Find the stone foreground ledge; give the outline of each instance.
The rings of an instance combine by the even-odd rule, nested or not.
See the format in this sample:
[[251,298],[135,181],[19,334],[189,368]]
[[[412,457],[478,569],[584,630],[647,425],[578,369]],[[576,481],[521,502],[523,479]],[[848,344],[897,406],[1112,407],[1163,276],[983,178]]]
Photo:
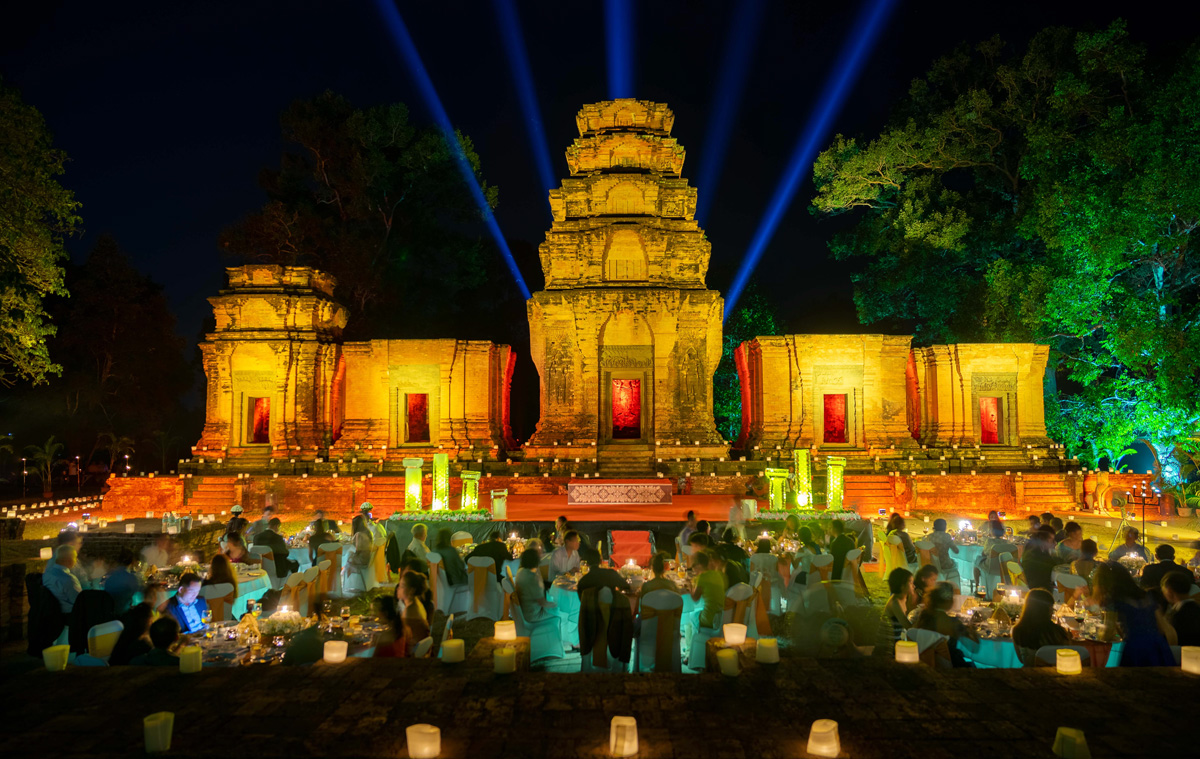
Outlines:
[[887,662],[795,659],[730,680],[718,675],[636,675],[522,673],[500,678],[481,668],[452,668],[435,661],[355,660],[336,666],[213,669],[194,675],[152,668],[72,668],[63,673],[30,672],[7,681],[2,703],[7,722],[0,746],[3,756],[124,757],[142,754],[142,717],[162,709],[176,712],[173,757],[228,757],[239,744],[258,757],[344,756],[405,757],[404,726],[424,721],[441,727],[443,758],[540,757],[607,757],[608,720],[617,714],[637,718],[641,759],[802,758],[812,720],[827,718],[838,720],[844,756],[865,759],[979,757],[1001,759],[1048,756],[1057,726],[1082,728],[1095,758],[1185,755],[1196,746],[1186,721],[1174,730],[1163,705],[1194,705],[1200,679],[1174,668],[1090,670],[1076,677],[1059,676],[1053,669],[944,671]]

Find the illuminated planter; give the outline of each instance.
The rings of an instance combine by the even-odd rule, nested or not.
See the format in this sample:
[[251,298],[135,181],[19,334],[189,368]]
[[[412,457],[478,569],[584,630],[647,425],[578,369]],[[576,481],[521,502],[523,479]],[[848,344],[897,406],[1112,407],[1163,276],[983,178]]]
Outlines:
[[827,457],[826,510],[839,510],[843,509],[844,489],[844,471],[847,460],[843,457],[835,457]]
[[613,757],[629,757],[638,753],[638,742],[637,727],[635,718],[627,716],[614,716],[610,724],[610,738],[609,742],[610,752]]
[[145,749],[147,753],[162,753],[170,750],[173,729],[174,713],[170,712],[157,712],[144,718],[144,727]]
[[436,511],[449,510],[449,455],[444,453],[438,453],[433,455],[433,500],[432,509]]
[[768,480],[769,489],[768,493],[768,497],[771,510],[776,511],[786,509],[785,496],[785,490],[788,474],[788,470],[775,468],[765,468],[764,473]]
[[402,462],[405,469],[405,511],[422,510],[422,488],[421,471],[423,464],[423,458],[404,458]]
[[813,722],[807,746],[807,751],[810,755],[822,757],[837,757],[840,752],[840,743],[838,733],[838,724],[835,720],[820,719]]
[[902,663],[919,663],[919,649],[918,644],[914,641],[908,641],[902,640],[896,642],[895,651],[895,661]]
[[463,470],[460,475],[462,483],[462,491],[460,499],[460,510],[474,510],[479,508],[478,504],[479,482],[481,476],[481,472],[472,470]]
[[329,664],[336,664],[344,662],[347,658],[348,646],[348,642],[343,640],[332,640],[324,642],[323,655],[323,660]]
[[465,644],[463,640],[459,639],[450,639],[443,642],[441,646],[441,660],[445,663],[462,663],[465,659]]
[[494,672],[497,674],[510,674],[516,672],[516,649],[512,647],[502,647],[494,650],[493,655]]
[[747,626],[743,624],[733,623],[723,625],[723,634],[725,642],[731,646],[740,646],[745,642],[747,630]]
[[812,504],[813,495],[810,452],[806,449],[795,449],[793,453],[797,507],[806,508]]
[[1082,667],[1081,658],[1079,652],[1071,649],[1059,648],[1056,652],[1056,667],[1059,674],[1070,675],[1077,675],[1082,673]]
[[437,727],[426,724],[417,724],[406,727],[407,750],[411,759],[436,759],[440,753],[440,731]]
[[756,661],[761,664],[775,664],[779,662],[779,651],[777,639],[773,638],[761,638],[757,641],[756,652]]
[[1181,667],[1183,671],[1193,674],[1200,674],[1200,646],[1183,646],[1181,649]]
[[502,641],[512,641],[516,640],[516,636],[515,621],[508,620],[494,622],[494,639]]
[[717,656],[719,667],[722,675],[730,677],[736,677],[739,673],[738,651],[736,649],[726,648],[718,651]]
[[202,649],[198,646],[184,646],[179,651],[179,668],[181,673],[188,674],[201,672],[202,666]]

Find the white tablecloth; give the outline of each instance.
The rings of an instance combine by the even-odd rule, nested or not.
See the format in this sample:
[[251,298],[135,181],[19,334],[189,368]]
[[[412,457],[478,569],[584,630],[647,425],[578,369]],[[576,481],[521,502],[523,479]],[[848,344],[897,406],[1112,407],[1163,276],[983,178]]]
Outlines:
[[[981,639],[978,643],[962,637],[959,641],[959,646],[966,656],[974,662],[977,666],[989,668],[1018,668],[1022,667],[1011,639]],[[1117,642],[1112,645],[1106,667],[1118,667],[1123,643]]]

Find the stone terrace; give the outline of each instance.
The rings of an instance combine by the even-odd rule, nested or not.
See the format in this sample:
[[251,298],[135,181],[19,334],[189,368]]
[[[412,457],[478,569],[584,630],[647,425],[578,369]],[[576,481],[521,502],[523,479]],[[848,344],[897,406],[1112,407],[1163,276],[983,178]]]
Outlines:
[[1164,719],[1171,703],[1186,711],[1194,703],[1200,679],[1175,669],[1088,670],[1081,676],[1063,677],[1052,669],[937,672],[926,667],[871,661],[790,659],[774,670],[752,670],[733,680],[720,676],[519,674],[501,678],[484,669],[452,668],[436,661],[358,660],[335,666],[210,669],[192,676],[163,668],[70,669],[63,673],[30,671],[7,678],[2,704],[8,727],[0,738],[3,756],[129,757],[143,752],[141,717],[163,709],[177,713],[171,757],[281,756],[405,757],[404,726],[426,721],[442,728],[442,757],[500,758],[607,757],[608,720],[615,715],[635,715],[641,744],[639,759],[803,758],[811,721],[824,717],[839,721],[844,757],[894,759],[1012,759],[1048,756],[1058,725],[1082,728],[1095,758],[1184,755],[1196,746],[1188,723]]

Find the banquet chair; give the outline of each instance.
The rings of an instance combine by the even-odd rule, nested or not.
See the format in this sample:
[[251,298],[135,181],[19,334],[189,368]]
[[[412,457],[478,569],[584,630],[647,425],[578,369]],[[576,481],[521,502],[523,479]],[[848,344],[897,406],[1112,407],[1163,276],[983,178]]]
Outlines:
[[802,602],[802,615],[806,617],[824,613],[836,614],[840,616],[837,607],[847,608],[869,604],[858,596],[852,582],[839,580],[822,582],[820,585],[804,588]]
[[385,552],[387,538],[383,535],[378,535],[373,540],[373,549],[371,565],[374,571],[373,578],[374,582],[372,588],[389,582],[390,578],[387,566]]
[[303,597],[304,603],[300,612],[305,616],[311,616],[316,607],[320,591],[320,574],[321,570],[319,566],[317,567],[312,567],[300,573],[305,590]]
[[1182,646],[1174,645],[1169,647],[1173,653],[1175,664],[1178,665],[1182,665]]
[[457,548],[464,545],[468,545],[474,542],[474,537],[470,532],[464,531],[455,531],[451,537],[451,546]]
[[470,601],[466,616],[468,620],[483,617],[496,621],[501,618],[503,595],[500,585],[496,580],[496,567],[494,559],[483,557],[468,558],[467,565],[470,591]]
[[442,658],[442,653],[445,642],[453,637],[454,614],[450,614],[447,618],[442,635],[439,641],[439,648],[437,656],[439,659]]
[[330,569],[327,575],[327,582],[323,586],[323,593],[328,596],[337,597],[343,597],[342,582],[342,546],[338,543],[325,543],[318,546],[318,560],[330,562]]
[[856,548],[847,552],[845,556],[841,579],[850,581],[854,586],[856,592],[865,599],[869,598],[870,594],[861,573],[861,566],[862,548]]
[[528,621],[525,617],[514,584],[508,577],[503,580],[504,589],[511,597],[511,612],[515,624],[517,635],[530,638],[530,662],[548,658],[563,658],[564,654],[559,617],[554,613],[548,613],[546,617],[533,622]]
[[550,568],[551,555],[548,551],[540,560],[539,565],[539,573],[541,574],[543,582],[548,582],[552,579],[549,574]]
[[784,609],[789,613],[804,613],[804,593],[807,587],[807,571],[801,566],[795,572],[783,597]]
[[760,571],[752,571],[749,583],[753,591],[747,634],[751,637],[757,638],[771,635],[771,627],[768,615],[772,594],[771,584]]
[[1013,584],[1008,568],[1009,563],[1013,562],[1013,557],[1011,553],[1005,552],[997,555],[997,559],[998,573],[1000,578],[1000,582],[1004,584]]
[[1007,561],[1006,567],[1010,580],[1010,584],[1022,587],[1027,587],[1025,576],[1021,565],[1014,561]]
[[267,574],[271,589],[275,590],[279,590],[283,588],[285,578],[279,578],[276,573],[276,564],[273,550],[268,546],[251,546],[250,551],[258,556],[262,563],[262,567]]
[[1048,645],[1038,648],[1034,657],[1034,661],[1033,666],[1037,667],[1046,666],[1057,666],[1057,651],[1060,649],[1069,649],[1078,652],[1080,657],[1082,666],[1086,667],[1090,665],[1090,654],[1088,649],[1083,646],[1067,645]]
[[471,585],[467,583],[456,586],[451,585],[446,574],[441,553],[437,552],[429,552],[426,557],[429,565],[431,579],[430,586],[433,598],[435,609],[449,615],[458,612],[466,611],[470,600]]
[[[375,552],[374,545],[372,545],[371,552],[368,556],[368,562],[361,565],[347,559],[343,569],[344,581],[343,589],[344,595],[351,596],[370,591],[377,586],[375,579],[376,569],[373,564]],[[350,558],[354,555],[354,551],[350,551]]]
[[930,541],[924,540],[914,542],[914,546],[917,550],[919,555],[919,566],[934,565],[932,554],[934,544]]
[[[592,600],[588,597],[594,593],[596,604],[599,610],[599,616],[595,619],[596,627],[591,650],[585,655],[581,650],[581,672],[624,672],[625,664],[609,652],[609,624],[611,620],[614,597],[612,589],[608,587],[584,590],[581,605],[587,605]],[[579,637],[582,642],[585,636],[581,625],[589,618],[581,613],[579,622],[580,626]]]
[[810,570],[806,580],[806,584],[811,587],[820,585],[820,583],[830,580],[832,571],[833,557],[831,554],[823,554],[812,557],[810,564]]
[[1083,594],[1087,591],[1088,585],[1087,579],[1078,575],[1061,573],[1056,573],[1056,581],[1057,590],[1061,597],[1058,602],[1068,604],[1073,603],[1075,599]]
[[95,625],[87,633],[87,653],[91,656],[106,662],[111,654],[114,646],[124,629],[123,623],[116,619],[108,622]]
[[412,657],[418,659],[427,658],[434,642],[432,636],[429,636],[419,642],[413,650]]
[[202,586],[200,596],[206,599],[207,604],[212,613],[212,621],[217,622],[232,620],[232,607],[237,595],[232,583],[221,583],[214,585]]
[[748,618],[753,590],[747,583],[738,583],[729,588],[726,593],[725,606],[719,623],[714,628],[706,628],[697,624],[689,645],[688,662],[689,669],[704,671],[706,667],[706,644],[709,639],[723,635],[723,625],[733,623],[748,625]]
[[320,561],[315,568],[318,572],[317,589],[317,596],[323,599],[328,597],[332,581],[331,574],[334,572],[332,562],[328,558]]
[[302,573],[292,573],[286,580],[279,599],[279,606],[287,606],[298,611],[303,616],[307,617],[308,598],[307,586],[304,582]]
[[762,587],[766,589],[768,596],[766,603],[768,613],[776,615],[781,614],[781,602],[785,591],[784,580],[778,570],[778,559],[772,554],[751,554],[750,559],[750,568],[752,572],[760,572],[763,576],[763,581]]
[[901,539],[896,535],[890,535],[881,546],[882,554],[882,560],[879,564],[882,576],[886,579],[894,569],[901,568],[909,569]]
[[640,601],[640,629],[635,644],[633,667],[634,672],[666,672],[679,673],[681,665],[680,636],[680,624],[683,606],[682,595],[668,590],[660,590],[646,594]]
[[909,628],[906,632],[908,639],[918,644],[918,650],[922,663],[939,668],[950,668],[949,636],[932,631],[916,628]]

